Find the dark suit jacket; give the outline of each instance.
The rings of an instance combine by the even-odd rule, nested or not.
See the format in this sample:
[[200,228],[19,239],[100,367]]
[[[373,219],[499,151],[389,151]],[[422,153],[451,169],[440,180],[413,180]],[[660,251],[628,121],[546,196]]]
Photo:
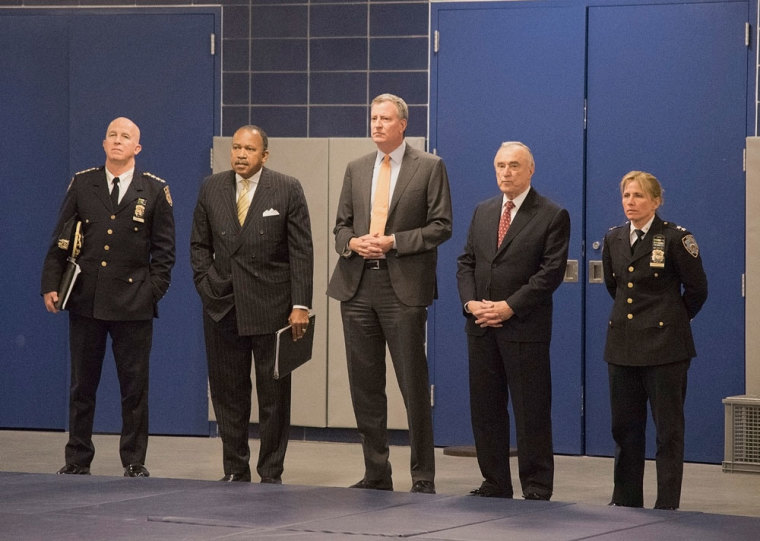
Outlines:
[[[447,172],[444,163],[439,157],[414,149],[407,145],[389,208],[386,235],[395,234],[397,248],[386,254],[388,269],[394,291],[401,302],[409,306],[429,306],[436,295],[437,246],[450,238],[452,231],[452,213]],[[377,153],[373,152],[348,164],[340,197],[334,231],[336,251],[341,255],[329,283],[327,294],[341,301],[350,300],[356,292],[364,271],[364,259],[354,253],[346,251],[349,239],[367,234],[369,230],[371,207],[371,184]]]
[[[503,198],[501,194],[478,205],[472,219],[464,252],[458,259],[458,288],[462,304],[472,300],[506,300],[515,315],[504,323],[499,330],[508,341],[549,341],[551,336],[552,318],[552,294],[563,281],[567,260],[570,226],[569,213],[531,188],[513,221],[501,246],[497,250],[497,236]],[[481,335],[487,331],[475,324],[475,318],[468,313],[466,329],[468,334]]]
[[57,290],[61,276],[65,268],[67,253],[57,247],[57,240],[64,223],[76,214],[83,223],[84,242],[78,261],[82,271],[78,278],[67,304],[67,309],[80,315],[105,320],[119,321],[150,319],[157,315],[157,304],[169,287],[171,270],[175,261],[175,242],[174,221],[170,195],[166,183],[149,173],[143,173],[135,169],[132,181],[115,212],[112,208],[104,166],[77,173],[73,178],[63,202],[54,235],[44,263],[41,288],[42,293]]
[[243,227],[237,219],[235,174],[232,170],[208,176],[203,182],[195,209],[191,237],[191,260],[195,284],[205,311],[215,321],[219,321],[235,306],[239,335],[272,334],[285,325],[294,304],[311,307],[313,288],[313,249],[309,214],[303,190],[298,180],[264,167]]
[[[611,364],[645,366],[682,361],[696,356],[690,321],[700,310],[707,297],[707,280],[696,244],[688,231],[671,223],[664,222],[656,215],[650,229],[631,255],[630,248],[630,222],[611,229],[604,238],[603,263],[605,284],[614,301],[608,326],[605,353],[605,360]],[[665,242],[663,269],[650,266],[653,247],[652,242],[658,234]]]

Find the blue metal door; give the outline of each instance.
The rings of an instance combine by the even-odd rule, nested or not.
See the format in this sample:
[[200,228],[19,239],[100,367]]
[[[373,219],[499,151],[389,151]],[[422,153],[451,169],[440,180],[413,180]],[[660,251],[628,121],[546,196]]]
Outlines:
[[[211,36],[220,32],[219,8],[184,10],[166,8],[151,10],[87,10],[44,12],[28,10],[3,11],[0,15],[0,39],[11,54],[0,55],[4,156],[0,197],[6,211],[1,214],[4,256],[0,261],[2,276],[11,277],[13,286],[4,287],[3,343],[2,364],[4,371],[0,401],[0,427],[66,428],[68,375],[67,317],[46,314],[39,296],[39,279],[42,261],[68,180],[73,171],[104,163],[102,142],[108,122],[118,116],[130,116],[141,128],[143,152],[138,156],[138,166],[165,178],[171,187],[177,233],[177,261],[169,291],[159,307],[160,318],[155,320],[150,379],[151,432],[169,434],[208,434],[206,371],[199,303],[193,286],[189,264],[189,231],[200,179],[210,172],[209,152],[219,125],[219,57],[211,54]],[[119,432],[121,424],[118,384],[110,350],[105,361],[94,428],[99,432]]]
[[[173,434],[208,434],[208,421],[205,351],[202,332],[200,303],[194,288],[189,261],[189,238],[193,212],[200,182],[209,172],[209,153],[218,120],[215,110],[215,57],[211,55],[210,44],[216,23],[214,14],[167,13],[132,13],[79,15],[72,27],[71,48],[71,79],[75,82],[71,91],[71,167],[103,163],[103,153],[96,143],[101,140],[107,120],[122,115],[132,118],[140,127],[143,150],[137,158],[139,166],[166,179],[170,187],[175,217],[177,258],[169,291],[159,305],[159,318],[155,320],[150,379],[150,429],[152,433]],[[112,356],[109,350],[98,395],[95,431],[118,432],[121,426],[119,390]],[[129,36],[126,41],[113,36]]]
[[[0,365],[4,374],[0,378],[0,427],[19,428],[63,428],[66,422],[67,364],[66,318],[47,318],[39,292],[41,264],[70,171],[68,163],[68,66],[67,49],[59,45],[67,41],[68,24],[59,17],[0,17],[0,125],[2,129],[2,158],[0,162],[0,247],[0,274],[2,278],[2,323],[0,327]],[[52,185],[57,185],[56,197],[47,197]]]
[[[586,246],[589,260],[601,260],[599,244],[608,228],[624,222],[618,185],[624,173],[636,169],[652,172],[666,188],[660,216],[692,230],[699,244],[709,282],[709,300],[692,323],[698,355],[690,370],[686,406],[686,460],[720,462],[723,451],[723,397],[744,393],[744,301],[742,295],[742,274],[744,270],[744,176],[741,157],[747,130],[747,72],[749,48],[744,44],[745,23],[749,15],[747,2],[705,3],[590,7],[588,19],[588,106],[586,200]],[[586,454],[610,455],[614,449],[610,435],[607,369],[602,358],[606,324],[612,301],[602,284],[588,284],[586,298]],[[649,455],[653,456],[654,438],[650,428]]]
[[[435,388],[434,427],[437,446],[472,442],[468,396],[468,369],[464,320],[456,286],[456,259],[464,247],[468,227],[476,203],[498,194],[492,158],[502,141],[520,140],[532,148],[537,165],[532,184],[537,190],[569,210],[573,224],[569,259],[581,259],[583,207],[583,119],[585,32],[585,12],[582,6],[484,3],[480,4],[432,4],[432,30],[437,32],[439,47],[431,61],[431,120],[430,147],[445,160],[449,174],[454,208],[454,237],[439,249],[439,296],[431,316],[430,350]],[[555,318],[552,348],[553,392],[553,421],[556,451],[563,453],[581,453],[582,377],[582,282],[563,283],[555,295]]]

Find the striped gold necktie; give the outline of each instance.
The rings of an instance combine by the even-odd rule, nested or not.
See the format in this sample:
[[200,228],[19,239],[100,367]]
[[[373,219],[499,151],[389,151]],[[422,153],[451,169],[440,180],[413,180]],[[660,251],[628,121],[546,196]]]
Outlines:
[[242,226],[247,215],[251,202],[248,193],[250,189],[251,182],[250,179],[242,179],[242,189],[237,200],[237,214],[240,225]]

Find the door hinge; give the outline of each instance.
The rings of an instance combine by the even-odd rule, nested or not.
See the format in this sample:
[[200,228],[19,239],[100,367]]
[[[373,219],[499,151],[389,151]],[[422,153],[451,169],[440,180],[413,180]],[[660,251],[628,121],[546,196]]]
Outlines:
[[439,52],[440,42],[440,35],[438,30],[434,30],[434,53],[438,53]]
[[741,278],[741,294],[742,298],[746,298],[746,277],[745,273],[742,273]]
[[215,33],[211,33],[210,36],[210,53],[213,57],[215,54]]
[[209,156],[210,170],[213,171],[214,165],[213,147],[211,148],[210,149]]
[[747,156],[746,152],[746,148],[743,149],[742,164],[742,171],[745,172],[746,172],[746,156]]
[[749,22],[745,22],[745,46],[748,47],[750,46],[751,32],[751,25]]
[[583,129],[586,130],[587,128],[587,99],[584,99],[583,118]]
[[434,395],[435,389],[435,385],[430,385],[430,402],[431,408],[434,407],[435,403],[435,399]]

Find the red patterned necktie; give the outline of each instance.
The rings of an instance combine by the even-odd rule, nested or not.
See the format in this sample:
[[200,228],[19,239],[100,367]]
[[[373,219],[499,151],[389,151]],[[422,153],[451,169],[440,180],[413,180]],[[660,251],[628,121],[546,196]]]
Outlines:
[[498,242],[497,247],[500,246],[511,224],[511,211],[515,206],[512,200],[508,200],[505,206],[502,214],[500,219],[498,231]]

